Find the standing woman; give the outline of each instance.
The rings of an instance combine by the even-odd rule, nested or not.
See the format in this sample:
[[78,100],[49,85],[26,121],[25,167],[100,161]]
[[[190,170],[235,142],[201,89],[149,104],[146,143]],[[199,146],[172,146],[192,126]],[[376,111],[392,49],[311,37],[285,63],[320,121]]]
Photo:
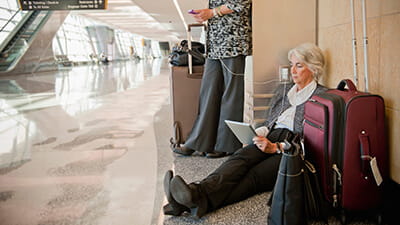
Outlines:
[[243,117],[245,57],[252,54],[251,28],[250,21],[251,0],[209,0],[209,8],[194,10],[193,16],[199,23],[208,22],[207,37],[207,55],[205,64],[205,68],[200,89],[199,113],[190,133],[184,145],[174,148],[174,152],[184,155],[190,155],[196,151],[206,154],[206,157],[213,158],[222,157],[233,152],[241,147],[241,144],[223,121],[226,120],[243,121]]

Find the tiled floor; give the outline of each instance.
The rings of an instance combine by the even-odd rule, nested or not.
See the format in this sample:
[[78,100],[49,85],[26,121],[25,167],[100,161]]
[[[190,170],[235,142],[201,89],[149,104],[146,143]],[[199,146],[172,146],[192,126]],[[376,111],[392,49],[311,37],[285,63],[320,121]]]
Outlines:
[[[164,198],[158,184],[163,176],[158,174],[159,164],[158,147],[168,148],[169,127],[169,68],[165,60],[136,61],[98,65],[77,66],[57,72],[23,75],[0,78],[0,225],[96,224],[100,225],[157,224]],[[164,171],[172,166],[172,155],[169,151],[163,159]],[[162,123],[157,122],[157,114],[164,110]],[[163,139],[158,145],[156,139]],[[160,135],[159,130],[164,130]]]

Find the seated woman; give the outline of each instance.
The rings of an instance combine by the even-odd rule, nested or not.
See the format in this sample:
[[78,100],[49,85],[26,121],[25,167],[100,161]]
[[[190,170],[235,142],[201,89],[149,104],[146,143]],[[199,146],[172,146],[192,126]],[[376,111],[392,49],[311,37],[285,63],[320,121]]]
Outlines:
[[288,58],[291,64],[291,74],[294,84],[281,84],[277,89],[270,105],[266,125],[256,129],[257,136],[253,138],[254,144],[245,147],[237,151],[208,176],[199,182],[187,184],[180,175],[174,176],[171,170],[167,172],[164,179],[164,187],[168,202],[164,207],[164,214],[177,216],[186,211],[199,218],[205,214],[227,205],[240,201],[259,193],[272,190],[275,184],[281,158],[282,141],[290,134],[303,132],[304,103],[313,95],[328,90],[316,82],[322,73],[325,62],[322,51],[314,44],[307,43],[298,46],[288,52]]

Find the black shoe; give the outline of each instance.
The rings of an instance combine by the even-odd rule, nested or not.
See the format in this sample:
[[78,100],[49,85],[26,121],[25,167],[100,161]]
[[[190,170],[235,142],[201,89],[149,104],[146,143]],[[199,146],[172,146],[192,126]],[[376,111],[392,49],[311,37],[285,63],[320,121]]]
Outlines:
[[168,170],[165,175],[164,178],[164,189],[168,202],[163,208],[163,211],[165,215],[170,215],[177,216],[181,215],[184,211],[190,211],[189,208],[186,207],[182,205],[177,202],[176,201],[171,194],[170,189],[170,182],[173,176],[173,172],[170,170]]
[[174,199],[179,203],[189,208],[190,208],[191,214],[197,218],[199,218],[206,214],[207,210],[207,203],[206,198],[202,197],[199,190],[195,184],[187,184],[179,175],[172,178],[170,185],[171,193]]
[[210,152],[206,154],[206,157],[209,158],[219,158],[227,156],[227,153],[223,152],[219,152],[213,151],[215,152]]
[[192,155],[193,152],[194,154],[195,150],[188,148],[184,146],[178,146],[180,147],[175,147],[173,150],[173,152],[183,155],[188,156]]

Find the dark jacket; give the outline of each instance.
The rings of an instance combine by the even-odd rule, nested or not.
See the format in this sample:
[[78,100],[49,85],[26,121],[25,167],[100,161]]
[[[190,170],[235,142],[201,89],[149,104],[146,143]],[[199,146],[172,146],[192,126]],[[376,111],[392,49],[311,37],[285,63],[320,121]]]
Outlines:
[[[277,120],[280,114],[282,113],[291,106],[288,99],[287,94],[294,84],[280,84],[276,90],[273,97],[270,102],[270,106],[267,112],[267,119],[264,125],[270,128]],[[297,106],[296,109],[294,121],[294,133],[302,133],[303,131],[304,111],[304,107],[305,103]],[[314,91],[312,95],[319,94],[324,92],[329,89],[319,84],[318,84],[316,89]]]

